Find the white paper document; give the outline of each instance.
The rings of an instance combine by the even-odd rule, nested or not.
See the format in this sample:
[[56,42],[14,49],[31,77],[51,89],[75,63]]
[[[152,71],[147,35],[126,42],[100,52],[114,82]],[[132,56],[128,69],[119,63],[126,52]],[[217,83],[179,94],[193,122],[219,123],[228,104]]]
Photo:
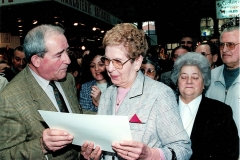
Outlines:
[[123,140],[132,140],[129,122],[127,116],[104,115],[97,115],[79,114],[69,113],[55,112],[39,110],[39,112],[45,121],[51,129],[58,129],[65,130],[74,136],[73,142],[71,143],[81,146],[84,142],[89,141],[94,142],[94,144],[100,146],[102,150],[110,152],[114,152],[113,151],[111,146],[112,142],[119,142]]

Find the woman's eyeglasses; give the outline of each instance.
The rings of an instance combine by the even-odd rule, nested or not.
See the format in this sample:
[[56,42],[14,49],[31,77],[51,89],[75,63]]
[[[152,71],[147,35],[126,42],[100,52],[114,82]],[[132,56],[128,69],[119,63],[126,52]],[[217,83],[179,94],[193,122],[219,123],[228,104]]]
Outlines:
[[123,63],[119,60],[113,59],[111,60],[106,57],[102,56],[104,57],[101,57],[101,61],[106,65],[104,66],[108,66],[112,60],[112,62],[113,66],[117,69],[122,69],[124,64],[128,62],[130,60],[134,58],[130,58],[124,62]]
[[234,50],[236,45],[240,44],[240,43],[234,44],[236,43],[230,42],[223,42],[225,43],[220,43],[219,47],[220,45],[220,50],[223,50],[225,45],[226,45],[229,50]]
[[149,76],[155,76],[155,71],[156,70],[152,69],[149,68],[145,70],[143,67],[142,69],[140,69],[144,75],[145,73]]

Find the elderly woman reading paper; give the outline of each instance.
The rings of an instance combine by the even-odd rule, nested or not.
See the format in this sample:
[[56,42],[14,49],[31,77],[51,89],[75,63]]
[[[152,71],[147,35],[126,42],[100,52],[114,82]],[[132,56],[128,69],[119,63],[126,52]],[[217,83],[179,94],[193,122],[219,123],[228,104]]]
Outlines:
[[[102,152],[102,158],[107,159],[129,159],[156,160],[165,159],[169,160],[173,159],[184,160],[189,159],[192,153],[190,140],[183,126],[173,91],[167,86],[144,75],[140,70],[142,62],[148,48],[147,41],[145,37],[144,31],[138,29],[130,23],[123,23],[117,25],[107,32],[103,40],[103,45],[105,48],[105,55],[101,59],[104,63],[113,85],[107,88],[101,96],[99,105],[98,114],[101,115],[107,115],[126,116],[128,117],[133,140],[129,141],[113,142],[112,147],[115,153]],[[86,142],[82,147],[82,153],[85,158],[100,159],[94,152],[89,152],[93,144]]]

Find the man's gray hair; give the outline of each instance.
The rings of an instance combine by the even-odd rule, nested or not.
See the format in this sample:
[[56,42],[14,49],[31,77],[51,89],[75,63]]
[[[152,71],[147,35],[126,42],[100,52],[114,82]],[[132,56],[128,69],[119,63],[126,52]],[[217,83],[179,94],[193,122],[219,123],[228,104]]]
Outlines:
[[24,40],[23,49],[24,50],[27,62],[30,63],[32,55],[38,55],[39,57],[43,57],[44,55],[48,50],[45,43],[48,37],[55,34],[64,34],[64,29],[58,26],[54,26],[49,24],[44,24],[34,28],[28,32]]
[[240,27],[238,26],[230,26],[232,27],[225,28],[221,34],[220,36],[220,40],[221,40],[223,33],[228,32],[238,31],[236,30],[240,31]]
[[211,70],[210,65],[206,57],[201,54],[194,52],[188,52],[178,57],[174,64],[174,67],[171,76],[171,80],[173,83],[173,84],[177,86],[178,77],[179,77],[182,67],[187,66],[197,66],[201,73],[203,78],[205,88],[206,90],[209,86],[211,82]]

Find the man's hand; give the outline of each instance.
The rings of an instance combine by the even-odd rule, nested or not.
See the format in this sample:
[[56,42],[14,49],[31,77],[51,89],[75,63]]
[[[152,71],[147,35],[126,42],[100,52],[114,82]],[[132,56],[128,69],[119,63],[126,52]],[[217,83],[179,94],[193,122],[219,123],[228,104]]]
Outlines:
[[6,72],[5,71],[6,68],[10,68],[8,64],[7,66],[7,63],[0,63],[0,73]]
[[58,150],[63,148],[69,144],[71,144],[74,137],[67,132],[62,130],[50,129],[48,128],[43,131],[42,136],[40,140],[41,145],[43,150],[43,154],[44,152],[45,154],[50,151],[54,152]]

